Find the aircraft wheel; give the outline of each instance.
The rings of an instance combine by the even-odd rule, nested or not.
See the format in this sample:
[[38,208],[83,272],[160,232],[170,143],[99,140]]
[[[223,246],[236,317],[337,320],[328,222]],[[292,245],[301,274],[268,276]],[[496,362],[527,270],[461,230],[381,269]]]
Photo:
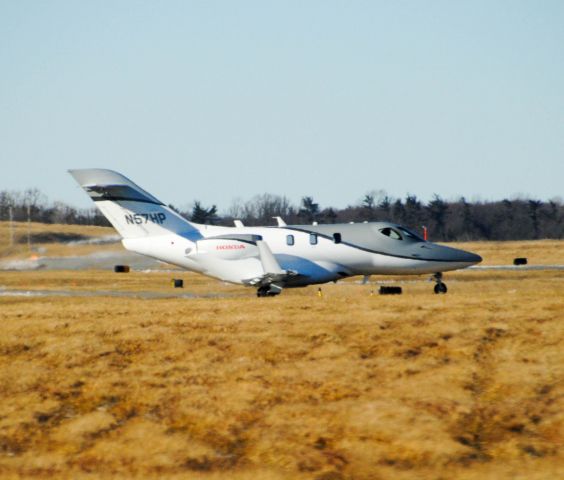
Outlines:
[[257,289],[257,297],[267,297],[276,295],[278,293],[275,293],[271,292],[268,286],[264,286]]
[[434,286],[434,290],[435,294],[446,294],[448,290],[446,284],[441,282],[439,283],[438,283]]

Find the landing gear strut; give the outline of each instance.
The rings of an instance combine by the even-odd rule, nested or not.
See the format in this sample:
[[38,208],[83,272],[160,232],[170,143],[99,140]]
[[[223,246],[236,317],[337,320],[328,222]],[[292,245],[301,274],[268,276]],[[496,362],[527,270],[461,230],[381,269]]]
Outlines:
[[446,294],[448,290],[446,284],[442,282],[442,272],[438,272],[433,275],[433,278],[436,283],[434,287],[434,293],[437,294]]

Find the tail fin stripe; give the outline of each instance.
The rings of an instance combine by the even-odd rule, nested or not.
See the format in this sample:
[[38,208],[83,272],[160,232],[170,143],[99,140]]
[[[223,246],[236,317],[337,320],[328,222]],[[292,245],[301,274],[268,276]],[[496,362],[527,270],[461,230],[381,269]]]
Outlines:
[[149,196],[127,185],[85,185],[84,188],[93,201],[132,201],[160,205],[164,205],[162,202],[158,201],[155,197]]

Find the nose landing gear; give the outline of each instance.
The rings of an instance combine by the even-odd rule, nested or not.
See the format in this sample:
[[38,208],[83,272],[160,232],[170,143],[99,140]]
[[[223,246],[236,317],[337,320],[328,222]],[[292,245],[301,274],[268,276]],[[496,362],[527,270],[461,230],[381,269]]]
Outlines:
[[438,272],[433,275],[433,278],[436,283],[434,287],[434,293],[437,294],[446,294],[448,290],[446,284],[442,282],[442,272]]

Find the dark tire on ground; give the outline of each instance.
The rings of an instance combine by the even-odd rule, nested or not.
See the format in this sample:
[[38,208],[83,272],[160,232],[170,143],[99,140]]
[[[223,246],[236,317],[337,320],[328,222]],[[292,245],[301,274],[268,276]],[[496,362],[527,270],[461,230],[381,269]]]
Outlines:
[[442,283],[437,283],[434,288],[435,295],[436,294],[446,294],[448,290],[446,284]]

